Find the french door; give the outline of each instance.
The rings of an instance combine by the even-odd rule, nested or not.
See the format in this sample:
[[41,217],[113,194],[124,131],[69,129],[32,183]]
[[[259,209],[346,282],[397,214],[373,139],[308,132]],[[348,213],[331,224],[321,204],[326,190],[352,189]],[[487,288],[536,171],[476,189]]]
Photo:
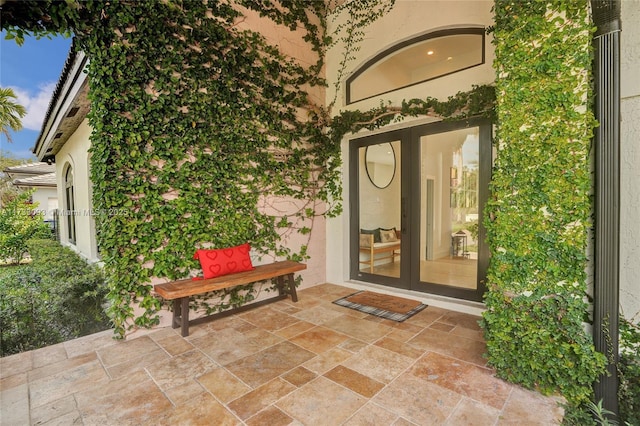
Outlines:
[[470,300],[481,300],[485,289],[484,283],[489,256],[482,219],[484,203],[487,199],[492,157],[491,138],[491,123],[487,120],[475,119],[462,122],[441,122],[353,139],[350,148],[351,279]]

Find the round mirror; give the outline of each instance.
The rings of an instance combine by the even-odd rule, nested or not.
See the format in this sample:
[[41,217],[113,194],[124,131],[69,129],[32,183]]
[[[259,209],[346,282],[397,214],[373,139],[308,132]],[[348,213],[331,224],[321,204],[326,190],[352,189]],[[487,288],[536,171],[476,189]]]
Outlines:
[[378,188],[383,189],[390,185],[394,177],[396,166],[395,152],[391,143],[383,143],[381,144],[368,146],[365,151],[365,163],[367,174],[372,184]]

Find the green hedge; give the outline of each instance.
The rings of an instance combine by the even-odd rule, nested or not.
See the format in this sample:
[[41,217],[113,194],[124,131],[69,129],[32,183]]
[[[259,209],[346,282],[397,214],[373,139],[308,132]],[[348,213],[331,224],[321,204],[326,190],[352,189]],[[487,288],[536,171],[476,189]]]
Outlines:
[[495,17],[497,120],[497,156],[491,183],[492,198],[487,205],[486,229],[492,257],[487,279],[486,310],[483,316],[489,363],[496,368],[499,376],[546,393],[562,393],[571,405],[580,405],[590,400],[593,382],[603,371],[605,356],[594,350],[593,341],[584,326],[589,314],[586,268],[592,207],[591,139],[596,125],[591,106],[592,27],[589,18],[589,2],[585,0],[522,1],[517,0],[497,0],[494,7]]
[[4,272],[0,278],[0,322],[1,328],[0,355],[4,356],[24,351],[31,350],[101,331],[109,328],[109,321],[104,310],[105,298],[108,291],[102,270],[97,266],[88,264],[73,251],[52,240],[32,240],[27,243],[33,261],[30,265],[15,266]]
[[640,425],[640,323],[634,323],[620,315],[620,358],[618,364],[619,389],[618,390],[619,416],[621,423],[636,425]]

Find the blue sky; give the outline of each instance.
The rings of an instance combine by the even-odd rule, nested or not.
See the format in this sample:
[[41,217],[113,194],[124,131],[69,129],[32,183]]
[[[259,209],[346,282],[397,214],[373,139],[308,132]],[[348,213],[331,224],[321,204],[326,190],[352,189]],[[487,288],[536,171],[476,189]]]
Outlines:
[[12,40],[5,40],[5,32],[0,33],[0,87],[12,87],[18,98],[17,102],[27,108],[27,115],[22,119],[23,129],[17,132],[12,132],[13,143],[9,143],[4,135],[0,135],[0,147],[3,151],[12,153],[16,158],[35,158],[31,151],[40,132],[45,114],[71,45],[71,38],[57,37],[50,40],[45,38],[38,40],[34,37],[26,37],[23,45],[19,46]]

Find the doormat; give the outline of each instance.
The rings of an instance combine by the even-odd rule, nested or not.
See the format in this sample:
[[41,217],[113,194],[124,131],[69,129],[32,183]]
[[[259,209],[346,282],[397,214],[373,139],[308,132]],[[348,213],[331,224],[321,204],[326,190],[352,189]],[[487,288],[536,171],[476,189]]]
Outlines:
[[339,299],[332,302],[335,304],[394,321],[402,322],[426,308],[428,306],[421,302],[394,296],[366,291],[360,291]]

